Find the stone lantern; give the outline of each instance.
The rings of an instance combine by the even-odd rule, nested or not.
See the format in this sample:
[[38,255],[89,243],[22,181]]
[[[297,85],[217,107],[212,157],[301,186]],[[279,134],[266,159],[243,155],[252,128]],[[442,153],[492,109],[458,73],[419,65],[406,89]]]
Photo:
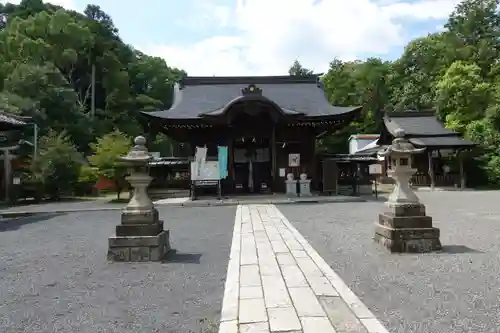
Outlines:
[[115,261],[160,261],[170,249],[169,238],[169,231],[163,229],[163,221],[159,220],[159,215],[147,192],[147,188],[152,179],[148,174],[148,163],[153,158],[146,148],[146,138],[139,136],[134,139],[135,145],[127,155],[121,158],[124,163],[131,168],[131,173],[126,179],[133,188],[133,195],[126,207],[123,210],[121,216],[121,224],[116,226],[116,234],[109,238],[108,260]]
[[395,138],[390,146],[386,149],[377,153],[381,156],[391,158],[391,167],[388,171],[388,175],[395,180],[395,186],[393,191],[385,204],[386,208],[384,212],[379,215],[379,220],[375,228],[375,233],[374,240],[383,245],[392,252],[428,252],[441,250],[440,235],[440,230],[432,226],[432,217],[426,216],[425,207],[410,187],[410,180],[412,176],[417,170],[411,167],[411,162],[412,156],[423,152],[426,148],[416,149],[405,137],[405,133],[402,129],[398,129],[395,133]]

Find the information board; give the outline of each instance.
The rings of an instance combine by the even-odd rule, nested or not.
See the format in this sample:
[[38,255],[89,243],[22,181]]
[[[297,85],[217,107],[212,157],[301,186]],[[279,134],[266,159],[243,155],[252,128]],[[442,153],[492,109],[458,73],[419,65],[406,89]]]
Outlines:
[[382,165],[377,163],[378,164],[373,164],[369,165],[369,174],[376,175],[381,175],[382,173]]
[[199,171],[198,175],[197,164],[195,161],[192,161],[190,165],[191,176],[191,180],[219,180],[220,178],[219,165],[219,161],[206,161],[203,163],[204,165]]

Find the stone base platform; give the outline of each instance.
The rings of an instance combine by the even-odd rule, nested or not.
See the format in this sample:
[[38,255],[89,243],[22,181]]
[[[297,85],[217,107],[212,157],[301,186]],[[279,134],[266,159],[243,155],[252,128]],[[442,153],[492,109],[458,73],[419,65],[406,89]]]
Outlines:
[[[392,253],[424,253],[442,250],[442,246],[439,238],[440,236],[440,229],[433,227],[424,227],[396,228],[389,226],[378,224],[376,223],[374,241],[384,246]],[[403,219],[401,216],[399,219]]]
[[153,236],[113,236],[108,239],[109,243],[109,247],[107,256],[107,260],[119,262],[140,262],[161,261],[170,250],[169,234],[169,230],[165,230]]

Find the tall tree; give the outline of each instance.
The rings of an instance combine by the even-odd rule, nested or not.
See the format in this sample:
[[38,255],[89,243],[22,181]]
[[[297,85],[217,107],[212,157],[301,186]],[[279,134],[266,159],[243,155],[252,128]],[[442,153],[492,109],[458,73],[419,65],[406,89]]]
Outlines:
[[302,66],[298,60],[295,60],[291,66],[288,72],[290,76],[304,76],[313,75],[313,71],[306,68]]

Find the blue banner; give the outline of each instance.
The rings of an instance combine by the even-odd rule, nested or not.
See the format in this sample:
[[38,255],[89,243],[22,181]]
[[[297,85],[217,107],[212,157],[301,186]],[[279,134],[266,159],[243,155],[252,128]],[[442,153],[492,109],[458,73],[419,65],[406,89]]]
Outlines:
[[218,157],[219,167],[220,179],[224,179],[227,178],[228,174],[228,147],[224,146],[219,146],[218,149]]

